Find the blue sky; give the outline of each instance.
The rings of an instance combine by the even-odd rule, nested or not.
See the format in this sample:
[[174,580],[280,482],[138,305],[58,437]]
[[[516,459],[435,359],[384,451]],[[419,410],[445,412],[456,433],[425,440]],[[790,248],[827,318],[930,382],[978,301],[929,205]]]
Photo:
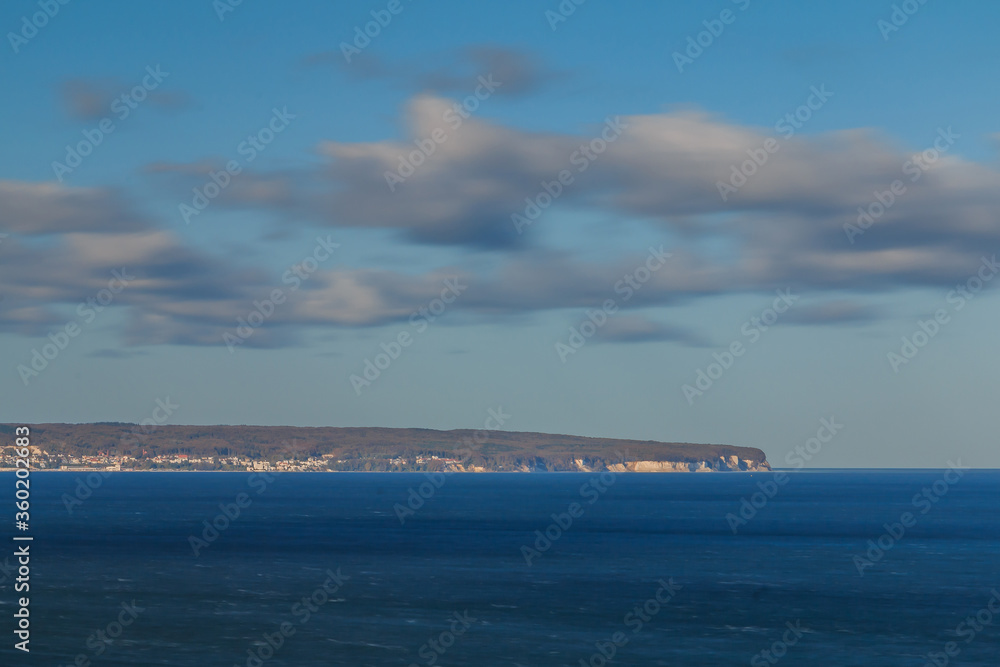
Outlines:
[[[222,13],[219,4],[204,0],[97,7],[72,1],[47,18],[37,2],[9,2],[1,8],[4,142],[0,165],[0,338],[5,352],[0,394],[3,422],[141,421],[167,396],[179,406],[171,422],[477,428],[498,405],[511,416],[506,428],[586,435],[757,446],[778,466],[831,418],[844,426],[808,459],[811,467],[968,465],[1000,468],[992,420],[998,316],[991,261],[1000,245],[996,93],[983,76],[998,66],[995,3],[764,3],[757,0],[614,4],[589,0],[558,21],[559,2],[242,3]],[[224,185],[201,212],[184,214],[213,176]],[[383,18],[378,34],[345,50],[374,18]],[[88,154],[72,167],[66,151],[83,143]],[[877,213],[865,229],[858,227],[858,207]],[[405,175],[399,160],[422,162]],[[109,285],[115,269],[132,278]]]

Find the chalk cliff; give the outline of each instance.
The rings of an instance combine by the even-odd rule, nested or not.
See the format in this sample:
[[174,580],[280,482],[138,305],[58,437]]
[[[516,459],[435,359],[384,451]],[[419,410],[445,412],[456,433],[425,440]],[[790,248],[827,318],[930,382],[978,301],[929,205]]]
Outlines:
[[[731,456],[699,460],[630,460],[626,459],[616,462],[593,459],[575,458],[569,468],[558,461],[551,461],[537,457],[529,463],[520,463],[516,468],[506,468],[507,471],[525,472],[554,471],[602,472],[606,471],[617,472],[664,473],[687,472],[745,472],[770,471],[771,467],[763,456],[756,460]],[[446,466],[445,470],[451,472],[498,472],[497,468],[487,465],[478,465],[454,462]]]
[[726,471],[770,471],[771,467],[766,460],[756,461],[745,459],[733,455],[726,458],[720,457],[715,459],[696,461],[662,461],[648,460],[628,461],[607,465],[608,469],[615,472],[703,472]]

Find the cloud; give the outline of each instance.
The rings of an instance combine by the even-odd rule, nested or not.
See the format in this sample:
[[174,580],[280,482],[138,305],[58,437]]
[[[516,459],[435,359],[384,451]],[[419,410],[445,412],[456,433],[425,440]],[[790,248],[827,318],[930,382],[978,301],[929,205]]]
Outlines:
[[846,300],[834,300],[816,304],[798,305],[783,316],[783,320],[791,324],[810,325],[832,325],[869,323],[882,318],[884,314],[881,310],[873,306],[861,304]]
[[[325,266],[246,343],[266,347],[296,344],[305,328],[373,327],[402,321],[440,294],[443,279],[452,275],[470,286],[449,309],[449,321],[496,320],[551,310],[594,307],[616,295],[616,285],[645,261],[646,248],[585,262],[578,254],[543,245],[540,232],[552,210],[598,212],[611,221],[641,222],[670,241],[665,250],[674,254],[631,298],[628,308],[662,307],[710,296],[787,288],[819,301],[789,313],[789,321],[807,325],[873,321],[880,311],[853,301],[854,296],[911,287],[949,286],[972,273],[1000,244],[1000,172],[946,152],[912,178],[913,155],[872,131],[860,129],[780,138],[780,148],[740,189],[723,200],[718,185],[774,132],[737,125],[703,113],[676,112],[619,118],[621,137],[603,145],[604,120],[572,132],[528,132],[472,116],[455,129],[446,120],[454,101],[420,94],[405,109],[409,138],[358,143],[325,141],[316,146],[324,164],[292,171],[244,171],[212,204],[269,211],[289,230],[303,224],[322,227],[393,230],[406,242],[442,246],[456,258],[417,274],[377,267]],[[281,281],[270,271],[248,269],[186,244],[137,213],[115,191],[0,180],[0,227],[12,234],[4,242],[0,279],[6,297],[0,304],[0,330],[41,333],[59,319],[58,311],[38,304],[73,305],[102,287],[112,269],[132,266],[140,276],[115,304],[129,312],[126,343],[213,345]],[[706,344],[697,333],[623,313],[602,335],[607,342],[670,340],[690,345]],[[186,193],[222,163],[208,158],[192,163],[155,162],[146,169],[176,191]],[[440,127],[449,135],[415,172],[391,191],[384,175]],[[566,169],[573,181],[521,235],[511,219]],[[898,178],[906,188],[852,244],[844,230]],[[601,148],[592,159],[577,160],[590,145]],[[928,145],[939,135],[931,128]]]
[[53,183],[38,183],[4,180],[0,180],[0,228],[23,235],[37,235],[82,232],[121,232],[148,229],[149,223],[132,209],[117,193],[108,189],[68,187]]
[[[581,158],[581,147],[600,137],[601,124],[578,134],[525,132],[471,117],[391,193],[385,179],[415,147],[413,141],[352,144],[325,142],[319,150],[332,161],[322,174],[328,194],[311,205],[318,219],[331,226],[394,228],[415,242],[507,250],[529,248],[547,212],[520,236],[511,220],[566,168],[574,178],[549,209],[602,211],[633,220],[644,220],[682,238],[711,241],[734,249],[731,265],[735,285],[771,286],[793,284],[822,289],[886,289],[909,285],[940,285],[974,268],[984,249],[1000,247],[1000,172],[946,153],[915,172],[914,156],[866,130],[850,130],[815,136],[782,137],[779,150],[740,190],[723,201],[718,186],[774,133],[727,123],[704,114],[685,112],[620,118],[624,133],[592,161]],[[423,95],[412,100],[406,112],[413,140],[424,139],[440,126],[451,102]],[[867,209],[897,179],[906,189],[864,235],[850,240],[844,226],[857,224],[860,207]],[[929,130],[928,145],[950,130]]]
[[[116,99],[129,92],[135,85],[118,80],[108,79],[71,79],[62,83],[60,90],[66,112],[75,119],[90,122],[98,121],[103,118],[112,116],[112,105]],[[143,104],[169,111],[176,111],[189,106],[190,100],[188,96],[178,91],[148,90]]]
[[339,49],[311,54],[302,58],[299,64],[305,69],[332,67],[345,73],[355,79],[366,80],[391,80],[406,81],[402,75],[391,68],[375,53],[370,50],[352,55],[351,61],[347,62],[343,53]]
[[149,352],[142,350],[127,350],[111,348],[104,348],[91,353],[87,356],[94,358],[115,359],[128,359],[140,356],[145,356]]
[[[293,185],[294,180],[304,180],[309,176],[291,172],[255,171],[244,166],[239,173],[232,176],[228,184],[212,201],[214,205],[230,206],[236,208],[254,208],[263,206],[278,209],[288,214],[300,207],[300,202],[307,198],[301,190],[297,192]],[[142,170],[166,184],[179,203],[191,204],[192,188],[201,188],[210,181],[212,173],[226,172],[226,160],[219,158],[207,158],[193,162],[182,163],[165,161],[150,163]]]
[[113,99],[115,86],[106,81],[102,82],[75,79],[67,81],[62,84],[61,91],[67,112],[76,119],[97,120],[108,114]]
[[495,94],[503,96],[518,96],[530,94],[541,90],[542,86],[562,76],[547,71],[539,59],[528,53],[507,47],[492,45],[466,48],[452,64],[427,71],[416,78],[424,92],[435,94],[471,94],[478,84],[478,77],[491,75],[501,84]]
[[242,268],[181,243],[171,232],[160,230],[132,213],[114,194],[103,190],[71,188],[50,184],[0,182],[0,221],[12,232],[3,242],[3,261],[0,265],[0,330],[33,336],[44,335],[67,322],[80,320],[78,305],[106,290],[116,273],[128,279],[127,287],[118,290],[109,308],[122,308],[136,320],[129,343],[172,342],[172,338],[141,327],[154,318],[180,316],[170,324],[181,340],[190,334],[178,331],[185,323],[220,330],[224,315],[250,302],[250,295],[260,293],[270,277],[265,271]]
[[315,203],[316,216],[328,224],[348,226],[397,228],[412,240],[423,243],[500,248],[516,247],[522,242],[511,221],[511,214],[524,208],[525,196],[535,196],[543,179],[552,179],[559,170],[569,167],[569,159],[574,147],[574,137],[555,135],[529,135],[469,118],[456,130],[448,129],[453,102],[425,95],[412,100],[408,112],[412,137],[423,140],[439,129],[450,135],[414,174],[390,192],[385,174],[398,169],[401,160],[415,149],[413,143],[382,142],[367,144],[323,143],[319,150],[332,161],[324,172],[327,194]]
[[410,92],[437,96],[455,94],[462,97],[473,93],[479,83],[478,78],[491,75],[502,84],[494,93],[499,96],[523,96],[541,91],[547,83],[563,78],[566,74],[549,71],[541,59],[528,52],[501,45],[480,45],[468,47],[439,56],[436,63],[407,61],[391,64],[370,51],[355,55],[349,63],[339,50],[310,54],[300,61],[305,68],[334,67],[355,79],[384,81]]
[[595,334],[595,340],[608,343],[676,342],[690,347],[712,347],[711,342],[706,336],[682,327],[673,326],[653,321],[641,315],[612,315],[608,320]]
[[248,304],[252,288],[264,284],[268,277],[266,272],[242,269],[183,245],[168,232],[147,231],[133,234],[71,234],[43,247],[18,245],[0,266],[0,283],[7,297],[0,304],[0,329],[33,335],[44,335],[52,326],[79,318],[78,305],[106,290],[117,272],[128,281],[125,289],[118,288],[110,307],[127,309],[132,315],[196,313],[202,323],[222,323],[223,304]]

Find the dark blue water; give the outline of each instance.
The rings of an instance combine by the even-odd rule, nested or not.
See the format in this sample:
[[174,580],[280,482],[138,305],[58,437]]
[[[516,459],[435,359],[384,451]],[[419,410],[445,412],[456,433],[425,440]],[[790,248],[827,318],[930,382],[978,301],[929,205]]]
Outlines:
[[[61,665],[572,665],[589,664],[636,665],[857,665],[1000,664],[1000,619],[988,609],[1000,576],[1000,472],[967,472],[949,485],[940,471],[797,473],[784,486],[767,486],[772,474],[622,474],[536,474],[452,474],[436,489],[420,474],[280,474],[271,479],[232,473],[114,473],[70,512],[65,507],[83,473],[32,474],[31,655],[13,650],[14,575],[0,575],[4,628],[0,664]],[[424,483],[425,503],[402,523],[393,508]],[[733,533],[726,514],[738,515],[743,497],[764,505]],[[218,518],[221,503],[245,504],[234,520]],[[3,473],[0,486],[10,490],[13,521],[13,474]],[[215,519],[224,530],[203,535],[204,521]],[[2,558],[14,551],[6,528]],[[880,536],[886,549],[865,554]],[[534,542],[547,528],[555,540]],[[192,534],[206,540],[192,547]]]

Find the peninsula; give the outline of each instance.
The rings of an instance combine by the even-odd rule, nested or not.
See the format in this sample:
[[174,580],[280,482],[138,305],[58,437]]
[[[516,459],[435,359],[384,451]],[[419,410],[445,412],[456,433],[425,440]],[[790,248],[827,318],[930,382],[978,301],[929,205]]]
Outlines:
[[[255,426],[144,426],[122,423],[31,425],[32,468],[60,470],[260,470],[338,472],[543,472],[566,471],[668,472],[765,471],[771,469],[762,450],[748,447],[628,440],[494,430],[440,430],[389,428]],[[0,424],[0,432],[3,436],[0,467],[13,467],[15,424]]]

